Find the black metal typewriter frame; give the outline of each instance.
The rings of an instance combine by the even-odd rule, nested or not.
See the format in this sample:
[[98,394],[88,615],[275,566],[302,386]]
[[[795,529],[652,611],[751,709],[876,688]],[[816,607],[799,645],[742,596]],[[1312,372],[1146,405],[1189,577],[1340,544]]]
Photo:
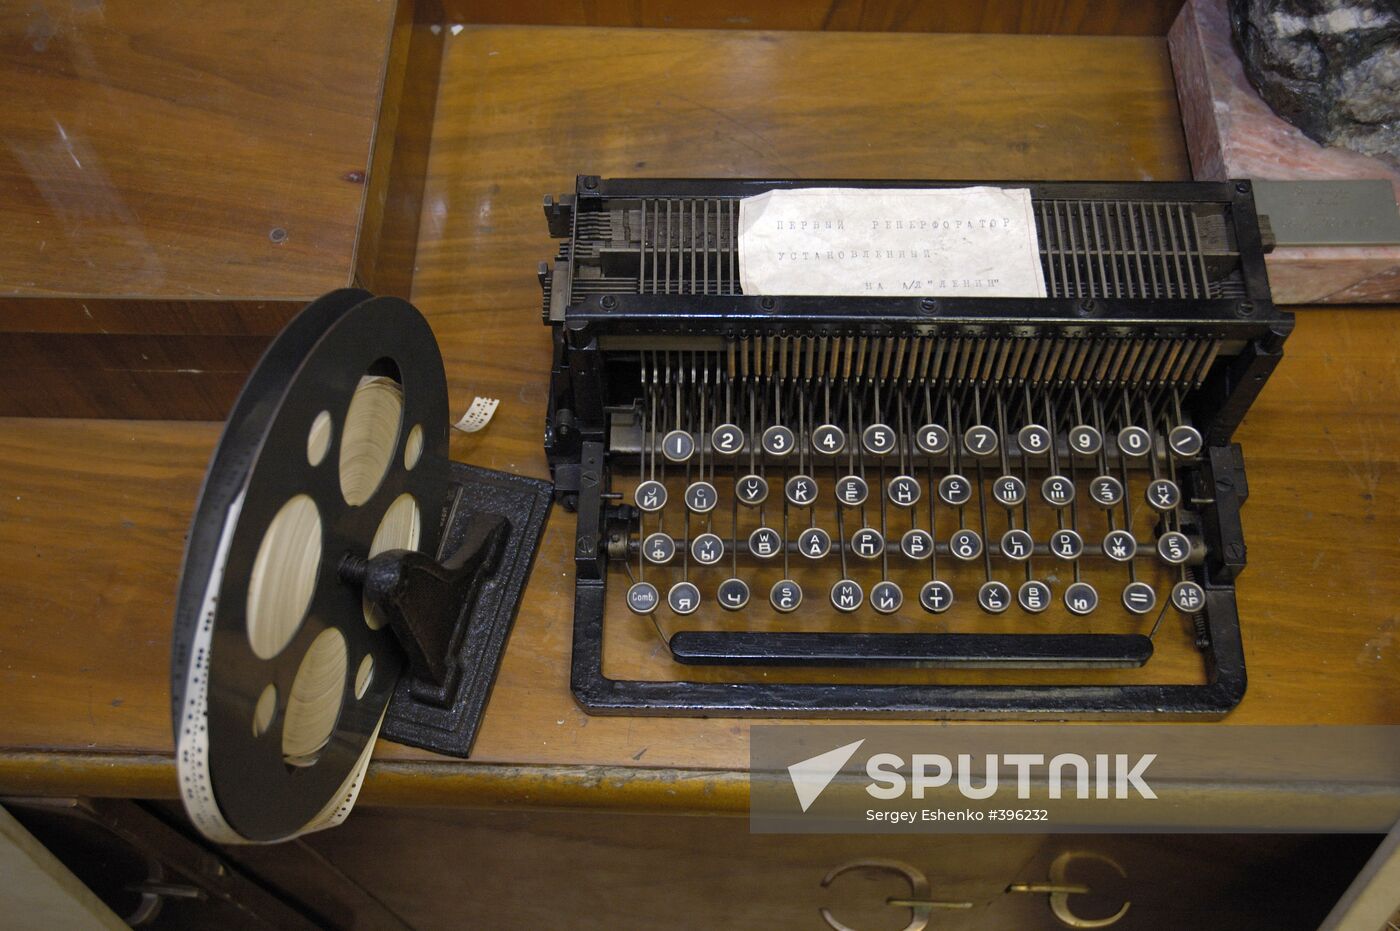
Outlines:
[[[1033,197],[1228,202],[1233,218],[1245,295],[1238,298],[1186,300],[763,297],[739,295],[686,295],[682,313],[664,295],[616,294],[552,297],[550,275],[542,265],[546,322],[554,324],[555,350],[545,443],[560,501],[578,512],[571,688],[580,706],[594,714],[721,716],[855,716],[871,714],[949,719],[1007,715],[1021,719],[1155,717],[1208,719],[1223,716],[1240,702],[1247,684],[1234,581],[1246,562],[1239,510],[1248,493],[1241,450],[1229,439],[1282,355],[1282,344],[1293,326],[1292,315],[1276,310],[1269,295],[1260,229],[1249,182],[1140,184],[999,181],[997,186],[1030,188]],[[1194,621],[1207,676],[1206,684],[842,684],[617,680],[602,671],[609,523],[618,519],[606,459],[606,401],[599,389],[605,362],[598,338],[613,334],[736,336],[786,334],[799,319],[806,332],[884,336],[893,332],[1034,333],[1044,321],[1082,320],[1082,331],[1151,329],[1169,336],[1177,329],[1245,342],[1240,353],[1219,362],[1187,405],[1206,442],[1198,467],[1190,473],[1193,496],[1216,502],[1198,512],[1209,556],[1196,578],[1206,593],[1206,608]],[[552,236],[573,239],[575,219],[590,198],[739,197],[791,187],[958,187],[990,182],[706,180],[612,180],[580,175],[573,200],[544,204]],[[906,635],[862,634],[874,638]]]

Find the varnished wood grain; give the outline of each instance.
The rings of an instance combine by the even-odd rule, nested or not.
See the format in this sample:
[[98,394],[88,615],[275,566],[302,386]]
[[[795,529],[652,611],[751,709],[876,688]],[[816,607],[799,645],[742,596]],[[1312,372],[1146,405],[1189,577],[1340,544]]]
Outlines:
[[1180,0],[914,0],[771,0],[761,3],[732,0],[705,3],[665,0],[447,0],[447,11],[454,20],[468,23],[767,30],[801,30],[1164,36],[1181,6]]
[[385,68],[364,209],[355,250],[354,283],[378,293],[403,294],[411,287],[424,184],[441,68],[444,14],[436,0],[396,0],[397,9]]
[[251,367],[271,339],[304,304],[296,300],[158,300],[136,297],[31,297],[0,297],[0,357],[9,376],[0,383],[0,416],[132,417],[136,418],[221,419],[227,413]]
[[[7,108],[0,171],[0,353],[13,361],[0,392],[0,415],[223,418],[248,364],[209,363],[192,333],[228,332],[260,337],[246,343],[255,360],[271,331],[257,322],[273,311],[279,327],[301,303],[356,278],[403,289],[412,261],[412,237],[403,248],[403,227],[417,231],[417,204],[407,172],[391,187],[393,135],[379,149],[378,174],[370,176],[371,148],[383,109],[400,128],[398,100],[410,59],[437,73],[431,55],[409,56],[415,13],[431,4],[380,0],[283,4],[262,0],[211,7],[188,0],[123,1],[103,4],[9,4],[0,6],[0,97],[21,104]],[[143,334],[151,351],[132,361],[108,334]],[[397,7],[399,41],[389,47]],[[101,357],[89,379],[91,352]],[[175,317],[195,317],[193,328]]]
[[[937,909],[929,928],[992,931],[1059,928],[1043,895],[1007,894],[1012,882],[1044,882],[1051,861],[1068,849],[1111,857],[1127,875],[1115,878],[1106,866],[1081,865],[1071,874],[1094,887],[1098,895],[1073,898],[1074,906],[1085,917],[1111,914],[1125,898],[1134,903],[1120,928],[1155,929],[1206,927],[1266,931],[1281,927],[1315,927],[1375,842],[1365,837],[1127,835],[1073,836],[1015,835],[914,836],[768,835],[751,833],[746,819],[515,811],[415,811],[360,808],[341,828],[301,840],[417,929],[567,927],[581,931],[648,928],[723,929],[730,931],[808,931],[825,927],[815,912],[823,905],[854,928],[894,930],[909,923],[909,911],[886,906],[885,899],[908,888],[899,878],[870,871],[850,872],[823,888],[822,877],[835,867],[878,854],[906,864],[926,876],[937,900],[970,902],[968,909]],[[298,852],[281,847],[240,849],[281,860]]]
[[[0,96],[26,105],[8,107],[0,158],[0,295],[141,295],[172,299],[246,297],[303,299],[348,282],[394,5],[373,0],[285,4],[263,0],[210,7],[190,0],[127,1],[101,4],[6,4],[0,12]],[[271,241],[274,228],[286,231],[285,242]]]
[[[575,172],[621,175],[1183,178],[1189,174],[1160,40],[818,35],[479,28],[448,38],[413,298],[429,317],[447,358],[453,409],[461,411],[476,393],[503,399],[489,429],[452,440],[456,459],[537,476],[547,475],[540,442],[549,352],[533,265],[553,252],[539,207],[542,194],[570,189]],[[219,426],[195,424],[0,420],[0,587],[0,747],[13,754],[0,767],[0,788],[43,781],[39,758],[68,791],[148,791],[150,760],[171,753],[167,680],[171,612],[185,528]],[[1250,564],[1239,585],[1251,689],[1230,723],[1400,723],[1400,634],[1393,610],[1400,594],[1400,366],[1392,336],[1400,311],[1342,309],[1302,313],[1284,361],[1241,430],[1252,486],[1244,517]],[[502,766],[560,767],[567,784],[606,798],[629,771],[711,772],[682,793],[701,808],[748,764],[746,721],[587,717],[573,704],[567,685],[572,591],[572,516],[556,511],[547,533],[471,764],[453,763],[401,746],[381,743],[364,798],[386,802],[488,798]],[[607,52],[615,57],[610,68],[583,68]]]

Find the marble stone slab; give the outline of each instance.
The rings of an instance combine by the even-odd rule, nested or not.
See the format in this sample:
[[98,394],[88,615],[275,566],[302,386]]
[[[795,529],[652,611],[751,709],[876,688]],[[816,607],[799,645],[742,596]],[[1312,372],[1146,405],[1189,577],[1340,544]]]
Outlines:
[[[1246,78],[1232,38],[1225,0],[1187,0],[1168,35],[1180,109],[1195,180],[1246,178],[1286,181],[1305,180],[1388,179],[1400,201],[1400,173],[1381,161],[1340,148],[1321,146],[1271,111]],[[1279,246],[1267,259],[1271,289],[1278,304],[1400,302],[1400,245],[1367,246]]]

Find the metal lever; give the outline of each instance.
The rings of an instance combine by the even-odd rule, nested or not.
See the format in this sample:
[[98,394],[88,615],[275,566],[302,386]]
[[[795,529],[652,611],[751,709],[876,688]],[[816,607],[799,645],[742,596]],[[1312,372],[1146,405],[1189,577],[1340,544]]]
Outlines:
[[454,672],[452,641],[460,618],[469,615],[484,581],[496,573],[510,533],[510,524],[502,515],[484,514],[472,521],[460,546],[443,564],[422,552],[392,549],[368,559],[346,554],[338,570],[343,582],[359,589],[370,603],[381,609],[407,655],[413,675],[444,687]]

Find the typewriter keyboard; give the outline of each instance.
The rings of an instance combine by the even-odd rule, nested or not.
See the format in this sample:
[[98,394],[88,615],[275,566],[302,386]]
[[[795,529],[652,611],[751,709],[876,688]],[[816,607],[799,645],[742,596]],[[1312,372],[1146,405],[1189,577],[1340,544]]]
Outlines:
[[724,351],[639,352],[639,398],[613,414],[611,450],[631,465],[614,465],[613,478],[634,510],[631,532],[612,538],[610,555],[625,568],[627,605],[635,614],[686,617],[712,605],[729,612],[887,616],[916,622],[951,611],[1039,620],[1111,617],[1153,625],[1170,608],[1195,616],[1206,601],[1194,572],[1205,557],[1184,475],[1203,450],[1202,436],[1183,414],[1181,397],[1210,365],[1217,348],[1212,340],[1130,339],[980,340],[779,338],[732,341]]

